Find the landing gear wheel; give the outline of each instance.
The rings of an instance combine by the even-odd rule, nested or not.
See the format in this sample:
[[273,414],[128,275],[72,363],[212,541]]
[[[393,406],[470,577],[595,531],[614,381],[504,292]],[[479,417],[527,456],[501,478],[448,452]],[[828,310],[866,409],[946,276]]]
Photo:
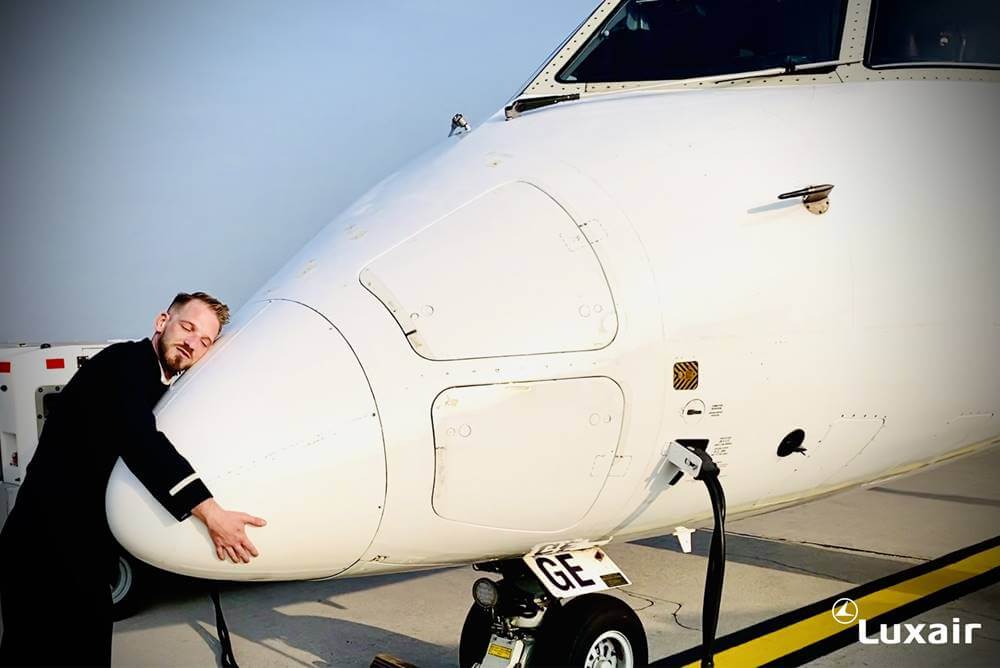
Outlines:
[[492,618],[490,613],[478,604],[473,603],[468,613],[461,632],[459,648],[459,668],[471,668],[474,664],[482,661],[492,635]]
[[119,549],[117,575],[111,583],[112,613],[114,621],[120,621],[134,615],[145,604],[148,597],[149,585],[153,570],[132,557],[122,549]]
[[642,623],[632,609],[619,599],[605,594],[589,594],[572,600],[565,604],[552,625],[545,628],[538,641],[538,649],[533,661],[546,666],[571,666],[575,668],[632,668],[648,665],[648,645]]

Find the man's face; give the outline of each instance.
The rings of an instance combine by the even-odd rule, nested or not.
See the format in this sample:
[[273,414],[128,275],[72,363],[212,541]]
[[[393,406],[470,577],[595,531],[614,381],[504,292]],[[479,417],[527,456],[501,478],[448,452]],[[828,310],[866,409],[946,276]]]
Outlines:
[[218,318],[209,306],[196,298],[181,306],[175,307],[173,311],[159,314],[154,322],[155,330],[154,341],[161,363],[169,376],[191,367],[203,356],[212,345],[220,332],[220,326]]

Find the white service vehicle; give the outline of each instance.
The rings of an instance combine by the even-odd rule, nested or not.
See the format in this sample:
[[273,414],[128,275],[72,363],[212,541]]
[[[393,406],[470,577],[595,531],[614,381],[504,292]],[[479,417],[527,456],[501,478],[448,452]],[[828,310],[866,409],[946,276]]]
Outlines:
[[456,115],[451,138],[380,183],[320,232],[249,300],[205,359],[181,379],[158,407],[158,424],[224,503],[267,518],[268,527],[250,532],[262,555],[247,566],[220,562],[198,522],[175,523],[120,462],[108,488],[108,513],[115,535],[130,552],[163,569],[212,579],[279,580],[345,577],[475,563],[504,575],[497,604],[484,583],[462,636],[461,664],[530,662],[535,646],[547,645],[582,665],[597,650],[626,664],[642,663],[645,641],[604,594],[586,594],[561,605],[582,581],[623,583],[623,574],[572,571],[580,563],[597,569],[600,544],[671,532],[711,516],[702,485],[667,474],[686,454],[672,445],[689,439],[716,463],[733,512],[755,512],[906,472],[988,446],[1000,437],[1000,262],[1000,219],[992,199],[1000,189],[1000,4],[978,0],[766,0],[606,0],[553,54],[508,105],[476,128]]
[[[42,429],[53,406],[59,399],[61,390],[87,360],[108,346],[111,342],[0,344],[0,456],[2,460],[2,480],[3,493],[0,499],[0,527],[4,523],[15,502],[18,489],[27,466],[35,452]],[[132,614],[142,602],[143,582],[150,572],[147,565],[119,551],[119,579],[112,586],[115,619],[122,619]]]
[[53,402],[57,401],[61,389],[89,358],[107,346],[107,342],[103,343],[39,344],[0,345],[0,452],[2,456],[2,481],[14,491],[37,447],[38,440]]

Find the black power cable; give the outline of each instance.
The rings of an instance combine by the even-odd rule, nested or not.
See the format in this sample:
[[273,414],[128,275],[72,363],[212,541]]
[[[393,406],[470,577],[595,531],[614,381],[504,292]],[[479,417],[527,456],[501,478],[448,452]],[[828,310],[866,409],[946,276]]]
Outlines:
[[215,607],[217,632],[221,648],[221,652],[220,661],[223,668],[239,668],[233,653],[229,631],[222,612],[220,596],[218,587],[213,587],[211,594],[211,598]]
[[708,490],[713,509],[714,526],[710,548],[703,602],[703,639],[701,664],[703,668],[711,668],[714,664],[714,644],[720,610],[725,568],[725,530],[726,502],[722,487],[718,480],[717,468],[714,473],[701,477]]
[[702,668],[711,668],[714,664],[714,644],[720,610],[725,568],[725,527],[726,505],[724,492],[718,478],[720,469],[707,452],[708,439],[679,439],[670,443],[667,452],[668,461],[673,465],[668,470],[672,477],[669,484],[674,485],[685,473],[705,483],[713,507],[714,527],[709,554],[703,602],[702,657],[701,662]]

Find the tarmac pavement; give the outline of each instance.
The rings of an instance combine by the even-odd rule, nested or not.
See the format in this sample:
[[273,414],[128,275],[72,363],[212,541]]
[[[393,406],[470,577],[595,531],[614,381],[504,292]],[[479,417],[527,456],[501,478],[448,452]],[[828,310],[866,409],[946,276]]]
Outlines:
[[[1000,534],[1000,448],[994,448],[912,476],[846,492],[806,504],[729,522],[726,578],[718,634],[722,636]],[[419,666],[457,666],[457,646],[462,622],[471,603],[471,585],[481,575],[468,567],[408,574],[318,582],[223,585],[222,597],[235,655],[241,666],[369,666],[375,653],[387,652]],[[701,611],[710,529],[694,534],[694,552],[683,555],[673,535],[608,546],[608,552],[634,583],[615,593],[636,610],[649,636],[651,660],[673,654],[700,644]],[[160,582],[158,596],[147,609],[115,626],[114,666],[217,666],[219,653],[213,607],[202,583],[173,576]],[[812,661],[815,666],[1000,666],[1000,585],[993,585],[915,616],[912,623],[950,622],[954,618],[982,624],[971,645],[862,645],[856,642]]]

